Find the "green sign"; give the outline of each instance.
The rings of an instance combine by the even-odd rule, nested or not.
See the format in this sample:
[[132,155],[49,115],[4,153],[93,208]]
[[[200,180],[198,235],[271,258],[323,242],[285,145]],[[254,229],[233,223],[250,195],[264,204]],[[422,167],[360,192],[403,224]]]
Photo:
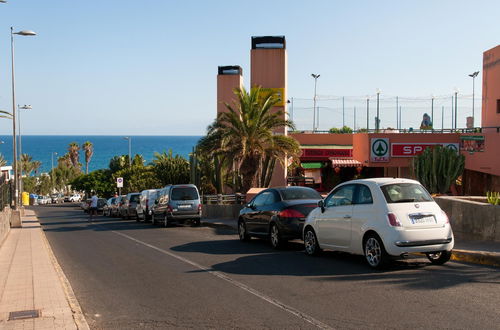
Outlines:
[[484,141],[484,136],[472,135],[470,136],[460,136],[460,140],[469,141]]

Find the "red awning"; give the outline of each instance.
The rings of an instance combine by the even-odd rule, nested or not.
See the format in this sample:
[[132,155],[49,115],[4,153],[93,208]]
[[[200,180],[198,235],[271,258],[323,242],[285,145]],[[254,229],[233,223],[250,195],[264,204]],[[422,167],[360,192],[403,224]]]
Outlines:
[[332,167],[360,167],[364,166],[363,163],[353,159],[337,158],[329,158],[332,164]]

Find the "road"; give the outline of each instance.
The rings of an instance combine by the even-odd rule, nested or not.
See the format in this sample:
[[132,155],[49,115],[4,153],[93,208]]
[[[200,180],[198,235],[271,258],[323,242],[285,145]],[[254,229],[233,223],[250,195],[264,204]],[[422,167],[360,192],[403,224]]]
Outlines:
[[286,250],[274,251],[265,241],[256,239],[246,243],[240,242],[234,231],[219,228],[180,226],[164,228],[144,223],[99,217],[89,224],[86,215],[73,204],[33,206],[50,244],[75,293],[91,329],[213,328],[290,329],[334,328],[339,329],[375,329],[432,328],[489,329],[500,328],[500,272],[495,268],[450,262],[443,266],[433,266],[424,258],[413,258],[397,262],[383,272],[368,269],[361,257],[326,251],[318,257],[305,256],[301,242],[290,242]]

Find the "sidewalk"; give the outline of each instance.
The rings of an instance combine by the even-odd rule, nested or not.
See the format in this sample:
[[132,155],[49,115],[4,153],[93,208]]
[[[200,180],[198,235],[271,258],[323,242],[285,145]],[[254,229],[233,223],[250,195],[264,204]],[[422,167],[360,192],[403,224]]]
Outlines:
[[[452,257],[452,260],[477,264],[480,264],[500,267],[500,242],[467,241],[461,241],[460,239],[456,239]],[[202,223],[207,226],[214,227],[223,227],[237,230],[237,223],[236,219],[202,219]]]
[[53,254],[37,219],[32,210],[25,210],[26,215],[22,218],[23,228],[13,228],[9,235],[0,248],[0,329],[89,329],[81,311],[80,307],[66,278]]

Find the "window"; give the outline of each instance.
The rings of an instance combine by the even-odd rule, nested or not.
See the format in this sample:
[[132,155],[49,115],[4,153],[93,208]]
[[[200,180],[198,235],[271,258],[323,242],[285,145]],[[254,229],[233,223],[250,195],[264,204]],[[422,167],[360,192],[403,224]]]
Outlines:
[[370,188],[364,185],[360,184],[358,187],[355,204],[373,204],[372,194],[371,193]]
[[400,183],[396,184],[391,184],[385,185],[380,187],[386,199],[387,203],[398,203],[419,202],[423,202],[432,201],[432,197],[428,193],[421,185],[412,183]]
[[326,198],[325,203],[325,207],[340,206],[349,205],[353,204],[354,190],[355,192],[356,186],[357,185],[347,185],[339,188]]
[[500,114],[500,99],[497,99],[497,114]]
[[266,201],[271,193],[270,191],[264,191],[255,197],[254,201],[252,203],[253,206],[257,207],[261,206],[266,205]]
[[178,187],[172,189],[171,198],[173,200],[197,200],[199,197],[196,188],[192,187]]

